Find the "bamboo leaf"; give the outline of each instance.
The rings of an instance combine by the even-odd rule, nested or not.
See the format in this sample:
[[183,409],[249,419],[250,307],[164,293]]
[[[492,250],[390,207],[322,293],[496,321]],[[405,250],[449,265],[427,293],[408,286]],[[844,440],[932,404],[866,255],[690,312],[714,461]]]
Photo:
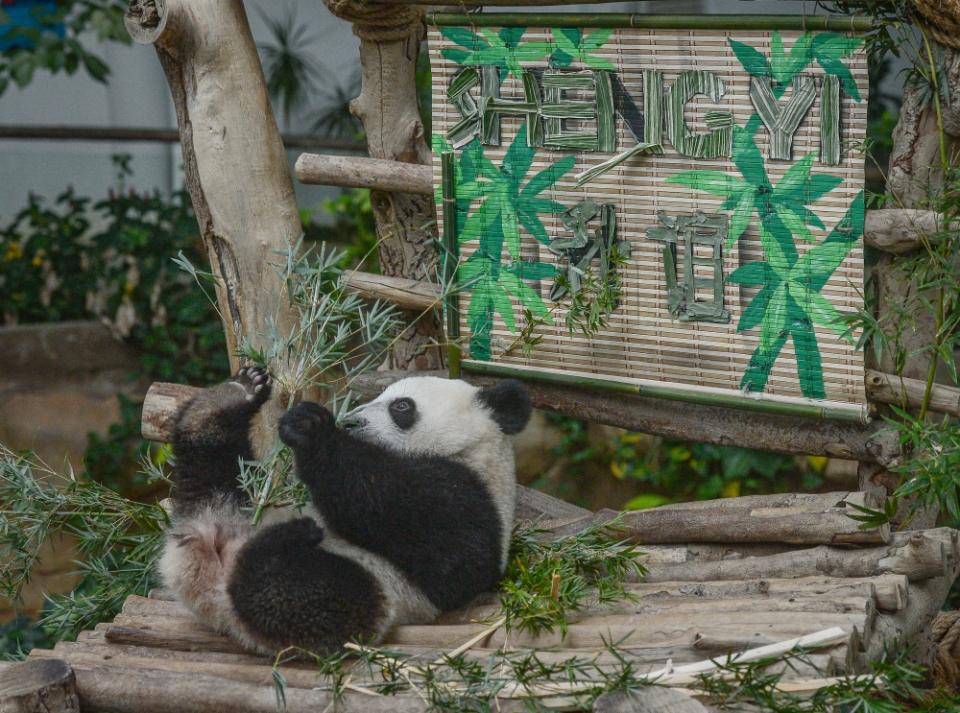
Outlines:
[[817,61],[826,73],[833,75],[839,78],[843,86],[844,92],[859,103],[862,99],[854,79],[850,71],[840,60],[817,54]]
[[730,220],[727,244],[728,248],[733,246],[739,239],[747,228],[754,209],[755,201],[755,196],[752,190],[745,189],[740,196]]
[[797,360],[797,371],[802,394],[807,398],[822,399],[826,397],[824,385],[821,357],[814,330],[809,322],[798,322],[792,326],[790,332],[793,339],[795,355]]
[[733,161],[740,171],[746,181],[757,188],[770,186],[764,167],[764,159],[752,136],[742,127],[733,126],[732,157]]
[[503,268],[503,270],[523,280],[537,281],[554,277],[557,271],[556,265],[548,263],[522,260],[510,263]]
[[576,157],[572,155],[568,155],[556,162],[552,165],[536,174],[526,185],[521,192],[521,196],[528,199],[533,198],[538,195],[544,190],[551,186],[573,167],[576,162]]
[[464,28],[458,27],[441,27],[441,35],[446,39],[470,50],[474,50],[489,47],[489,43],[480,36]]
[[[500,314],[505,324],[510,331],[514,333],[517,331],[515,317],[513,311],[513,304],[509,296],[504,289],[502,285],[496,283],[491,286],[491,293],[496,311]],[[501,281],[503,276],[501,273]]]
[[693,170],[679,173],[668,177],[665,182],[669,184],[685,186],[710,193],[714,195],[725,196],[737,195],[749,188],[748,184],[741,179],[723,172],[706,170]]
[[782,337],[787,327],[788,305],[788,291],[785,283],[781,283],[776,289],[764,314],[760,327],[760,347],[765,352],[769,352],[776,341]]
[[774,31],[771,38],[771,59],[770,59],[772,78],[781,85],[787,84],[789,80],[787,56],[784,47],[782,37],[778,31]]
[[801,217],[795,213],[786,205],[777,202],[774,206],[776,213],[784,225],[795,238],[810,242],[814,240],[813,234],[807,227]]
[[766,262],[751,262],[741,266],[725,278],[726,282],[745,285],[767,285],[770,281],[770,269]]
[[759,345],[751,356],[748,366],[740,382],[741,389],[751,392],[759,393],[764,391],[771,370],[779,354],[786,342],[788,335],[785,334],[776,340],[770,350],[763,350]]
[[539,317],[549,317],[549,310],[538,293],[511,272],[503,271],[500,275],[500,284],[518,299],[522,305]]
[[737,332],[743,332],[754,328],[761,323],[767,308],[778,287],[781,284],[778,279],[776,282],[766,286],[760,290],[748,306],[743,312],[740,320],[737,326]]
[[772,71],[769,63],[766,57],[754,47],[745,44],[732,39],[728,40],[732,50],[744,68],[750,75],[757,76],[772,76]]
[[790,52],[790,59],[787,72],[791,79],[805,69],[813,59],[812,51],[813,37],[813,33],[807,32],[796,40]]

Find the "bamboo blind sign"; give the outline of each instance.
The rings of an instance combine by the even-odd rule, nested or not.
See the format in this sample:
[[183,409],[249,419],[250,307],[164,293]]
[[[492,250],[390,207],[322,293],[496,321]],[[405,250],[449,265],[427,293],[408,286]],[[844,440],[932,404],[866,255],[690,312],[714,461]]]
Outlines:
[[864,145],[868,91],[867,62],[860,33],[870,25],[856,18],[712,17],[510,14],[430,15],[435,180],[447,248],[447,276],[457,287],[448,304],[447,323],[457,368],[761,410],[857,420],[867,419],[863,356],[845,317],[863,307]]

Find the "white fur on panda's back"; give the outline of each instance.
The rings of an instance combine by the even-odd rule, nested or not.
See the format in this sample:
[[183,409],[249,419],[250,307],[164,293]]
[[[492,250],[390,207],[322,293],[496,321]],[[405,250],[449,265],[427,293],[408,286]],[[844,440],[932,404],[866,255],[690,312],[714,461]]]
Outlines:
[[[258,641],[256,636],[245,627],[237,615],[227,590],[239,550],[257,531],[232,504],[206,507],[200,513],[176,524],[167,537],[159,568],[165,586],[175,592],[178,600],[202,620],[219,632],[236,637],[245,647],[267,654],[273,653],[272,648]],[[311,506],[300,512],[291,509],[271,510],[263,522],[263,526],[305,516],[315,519],[325,530],[321,546],[325,551],[347,558],[364,568],[377,582],[385,602],[385,615],[378,627],[378,640],[394,625],[427,623],[435,619],[440,612],[411,580],[387,560],[343,540],[324,525],[319,513]]]

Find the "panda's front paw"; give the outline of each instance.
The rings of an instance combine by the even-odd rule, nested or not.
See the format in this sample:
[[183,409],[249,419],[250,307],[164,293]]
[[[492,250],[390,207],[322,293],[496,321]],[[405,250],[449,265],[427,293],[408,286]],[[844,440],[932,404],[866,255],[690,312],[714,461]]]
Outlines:
[[320,445],[329,433],[336,428],[335,419],[329,410],[319,404],[311,402],[300,402],[282,416],[279,423],[279,434],[283,443],[294,449]]
[[269,373],[263,367],[246,367],[239,370],[236,375],[230,381],[243,389],[245,399],[251,406],[258,407],[264,403],[270,396],[272,384],[272,379]]

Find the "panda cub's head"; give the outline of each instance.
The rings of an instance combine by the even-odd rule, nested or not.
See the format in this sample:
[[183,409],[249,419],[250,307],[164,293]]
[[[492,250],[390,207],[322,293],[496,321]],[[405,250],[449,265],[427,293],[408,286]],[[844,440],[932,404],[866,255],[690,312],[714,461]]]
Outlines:
[[525,386],[517,380],[504,380],[491,387],[479,388],[462,381],[433,377],[410,377],[392,384],[375,400],[356,410],[344,425],[356,436],[400,452],[447,457],[486,450],[489,446],[499,451],[506,442],[506,436],[517,433],[527,424],[531,413],[531,402]]

